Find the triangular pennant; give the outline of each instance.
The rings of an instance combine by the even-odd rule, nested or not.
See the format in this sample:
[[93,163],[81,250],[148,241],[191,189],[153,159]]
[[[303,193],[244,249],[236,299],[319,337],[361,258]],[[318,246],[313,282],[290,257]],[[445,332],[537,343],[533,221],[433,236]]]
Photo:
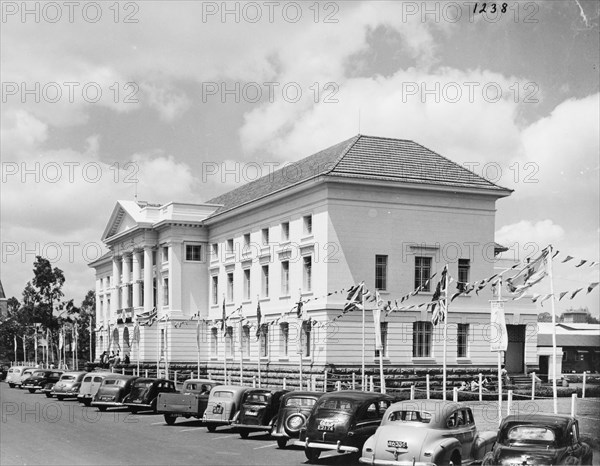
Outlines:
[[569,255],[566,258],[561,261],[561,263],[565,263],[575,258]]
[[571,294],[570,299],[573,299],[579,292],[583,290],[583,288],[580,288],[576,290]]
[[595,287],[599,285],[599,282],[594,282],[589,285],[587,289],[587,293],[585,294],[589,294]]

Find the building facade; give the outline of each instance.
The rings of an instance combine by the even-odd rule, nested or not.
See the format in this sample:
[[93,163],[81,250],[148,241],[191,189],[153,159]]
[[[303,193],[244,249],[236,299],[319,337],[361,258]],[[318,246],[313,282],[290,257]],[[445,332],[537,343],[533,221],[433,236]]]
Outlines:
[[[495,299],[490,286],[451,300],[447,316],[447,338],[443,339],[443,325],[433,326],[431,308],[422,304],[431,302],[444,265],[453,281],[448,287],[448,296],[478,280],[495,275],[504,265],[496,257],[501,248],[494,241],[496,201],[511,194],[509,190],[499,187],[434,152],[411,141],[358,135],[202,204],[171,203],[160,205],[129,201],[118,201],[102,237],[110,252],[90,265],[96,270],[97,314],[97,353],[116,348],[133,360],[232,364],[327,367],[361,364],[364,332],[366,365],[378,365],[373,314],[375,290],[386,307],[380,322],[385,367],[429,367],[441,365],[444,344],[449,367],[495,367],[498,354],[491,352],[490,300]],[[505,306],[510,341],[505,360],[509,372],[523,372],[537,364],[535,332],[527,331],[538,319],[533,303],[507,299]],[[371,293],[363,311],[343,312],[349,288],[361,281]],[[132,338],[136,322],[139,326],[139,343]]]

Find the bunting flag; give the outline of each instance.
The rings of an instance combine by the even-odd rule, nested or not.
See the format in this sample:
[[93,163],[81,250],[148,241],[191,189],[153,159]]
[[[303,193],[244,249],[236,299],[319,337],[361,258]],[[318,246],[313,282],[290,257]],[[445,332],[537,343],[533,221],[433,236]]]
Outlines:
[[356,308],[362,311],[363,307],[363,296],[367,296],[364,287],[364,282],[360,282],[359,284],[349,289],[346,299],[346,304],[344,305],[343,312],[344,314],[352,311]]
[[491,328],[496,331],[498,335],[490,335],[490,351],[506,351],[508,346],[508,337],[506,324],[505,320],[504,305],[503,301],[491,301]]
[[261,326],[262,315],[260,306],[260,302],[258,302],[257,305],[256,317],[257,321],[256,338],[259,339],[260,339]]
[[381,317],[381,308],[374,308],[373,311],[374,328],[375,334],[375,346],[376,350],[382,350],[383,348],[381,333],[381,327],[380,323]]
[[447,310],[446,308],[447,288],[447,280],[448,272],[447,274],[447,263],[442,270],[441,277],[437,285],[431,301],[432,301],[432,321],[433,325],[445,322]]
[[559,301],[562,300],[562,299],[565,295],[569,293],[568,291],[563,291],[565,292],[561,292],[559,295],[559,299],[558,299]]
[[580,267],[586,263],[588,261],[586,260],[581,260],[579,264],[575,266],[576,268]]
[[585,294],[589,294],[595,287],[599,285],[599,282],[594,282],[589,285],[587,289],[587,293]]
[[561,261],[561,263],[565,263],[575,258],[569,255]]
[[573,291],[573,292],[570,297],[570,299],[573,299],[578,293],[584,289],[585,288],[578,288],[577,290]]
[[139,346],[140,340],[140,327],[139,323],[136,323],[133,329],[133,332],[132,343],[137,343]]
[[221,330],[223,334],[224,335],[225,335],[226,329],[226,319],[227,321],[226,310],[225,297],[223,298],[222,315]]
[[532,286],[538,283],[547,276],[547,262],[549,249],[545,248],[538,257],[530,261],[514,276],[506,279],[507,286],[511,293],[522,294]]
[[551,298],[553,296],[551,293],[543,296],[540,300],[540,304],[543,308],[543,303],[547,300]]

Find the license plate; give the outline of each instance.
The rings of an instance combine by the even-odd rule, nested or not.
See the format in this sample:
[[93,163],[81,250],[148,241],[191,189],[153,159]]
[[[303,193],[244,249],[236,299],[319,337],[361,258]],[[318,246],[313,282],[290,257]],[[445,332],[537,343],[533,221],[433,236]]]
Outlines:
[[387,443],[388,447],[404,449],[407,449],[407,443],[404,441],[388,440]]
[[212,411],[214,415],[215,414],[222,414],[223,412],[223,407],[219,405],[215,406],[214,406]]
[[335,427],[335,423],[331,421],[320,421],[320,422],[317,427],[318,430],[323,431],[334,431]]
[[257,412],[253,411],[246,411],[245,414],[249,416],[257,416],[258,414]]
[[102,395],[101,400],[106,401],[111,401],[112,397],[110,396],[103,396]]

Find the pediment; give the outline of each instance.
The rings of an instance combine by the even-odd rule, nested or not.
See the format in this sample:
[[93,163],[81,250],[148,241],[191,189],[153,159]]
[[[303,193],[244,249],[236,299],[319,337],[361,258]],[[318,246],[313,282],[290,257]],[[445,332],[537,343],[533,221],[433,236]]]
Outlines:
[[102,236],[102,240],[106,241],[107,239],[134,229],[141,224],[140,223],[139,219],[134,218],[139,216],[141,209],[136,203],[131,202],[132,205],[124,205],[123,201],[118,201],[112,213]]

